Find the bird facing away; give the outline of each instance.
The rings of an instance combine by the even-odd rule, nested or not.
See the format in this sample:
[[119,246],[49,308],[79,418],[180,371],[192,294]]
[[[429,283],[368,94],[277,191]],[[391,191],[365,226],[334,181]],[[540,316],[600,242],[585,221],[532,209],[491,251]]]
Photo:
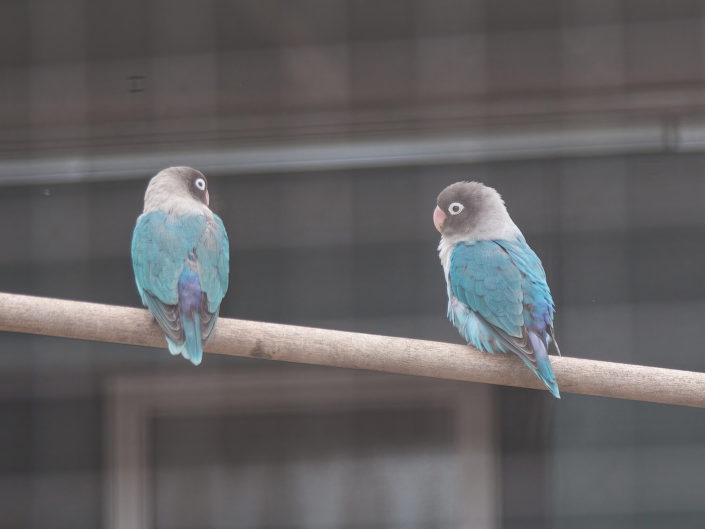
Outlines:
[[171,167],[161,171],[150,180],[144,198],[144,210],[137,220],[133,233],[131,252],[136,284],[144,306],[148,308],[165,334],[171,355],[181,354],[195,365],[201,364],[204,344],[208,341],[218,317],[220,304],[228,287],[229,261],[229,243],[222,220],[209,209],[209,195],[206,177],[202,173],[189,167]]
[[540,260],[526,242],[521,232],[511,219],[500,195],[496,190],[477,182],[458,182],[447,187],[439,194],[433,216],[434,225],[442,235],[438,249],[447,285],[448,304],[447,313],[449,319],[468,343],[481,350],[489,353],[512,352],[518,355],[546,386],[556,398],[561,398],[548,355],[549,351],[560,354],[554,335],[553,322],[555,307]]

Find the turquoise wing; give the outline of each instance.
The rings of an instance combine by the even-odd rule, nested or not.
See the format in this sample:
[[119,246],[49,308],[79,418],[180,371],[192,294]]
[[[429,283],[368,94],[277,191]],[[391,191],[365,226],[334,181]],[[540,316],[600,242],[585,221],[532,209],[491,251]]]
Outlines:
[[207,294],[208,312],[216,313],[228,287],[229,261],[229,241],[222,220],[215,214],[214,219],[206,223],[202,234],[195,248],[195,253],[197,258],[199,274],[202,290]]
[[548,341],[548,347],[553,350],[556,354],[560,354],[554,335],[553,325],[555,310],[555,305],[546,280],[546,274],[539,258],[523,239],[515,241],[496,241],[506,251],[522,275],[522,288],[524,309],[524,322],[525,326],[540,333],[546,332],[551,337]]
[[472,243],[461,243],[456,246],[451,255],[449,274],[450,287],[454,295],[489,324],[506,334],[518,338],[522,337],[523,317],[523,294],[521,286],[522,278],[519,270],[505,250],[494,241],[479,241]]
[[520,356],[528,366],[535,370],[537,366],[537,360],[530,339],[524,316],[525,309],[522,285],[523,275],[504,248],[495,241],[478,241],[471,243],[458,243],[451,256],[449,272],[449,288],[460,303],[467,307],[466,313],[452,314],[449,307],[449,315],[466,339],[474,345],[489,352],[512,352]]
[[201,215],[171,216],[161,211],[152,211],[139,217],[133,233],[132,246],[132,258],[136,284],[144,305],[148,307],[170,340],[181,345],[185,339],[179,308],[179,281],[183,273],[195,273],[198,277],[203,297],[203,305],[200,311],[202,342],[207,340],[217,319],[219,306],[228,287],[229,255],[229,244],[222,221],[216,215],[212,221]]
[[537,256],[521,238],[515,241],[479,241],[457,244],[451,255],[449,271],[449,291],[458,301],[449,300],[449,317],[466,339],[478,348],[491,352],[515,352],[558,399],[560,395],[546,349],[552,346],[559,352],[553,336],[553,320],[554,306],[545,278],[545,273]]
[[149,305],[144,297],[147,293],[156,298],[162,303],[168,305],[176,305],[178,301],[177,283],[182,272],[187,255],[183,237],[178,232],[166,213],[159,211],[154,211],[140,216],[134,229],[131,248],[133,267],[137,287],[144,304]]
[[201,332],[203,344],[208,340],[217,320],[220,305],[228,286],[229,262],[229,241],[222,220],[215,214],[214,219],[207,222],[194,250],[202,292],[205,294],[203,301],[203,307],[200,314],[201,322]]

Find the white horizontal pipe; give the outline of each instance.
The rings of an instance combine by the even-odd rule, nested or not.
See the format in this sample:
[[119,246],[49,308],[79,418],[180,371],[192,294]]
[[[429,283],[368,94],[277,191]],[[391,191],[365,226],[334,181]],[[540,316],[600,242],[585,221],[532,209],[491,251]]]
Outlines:
[[238,145],[214,149],[191,150],[167,150],[151,153],[93,154],[26,159],[0,160],[0,185],[45,184],[81,181],[93,181],[147,178],[166,166],[191,165],[211,175],[220,174],[233,175],[272,172],[289,172],[457,163],[469,163],[504,160],[656,152],[680,147],[673,142],[682,137],[687,150],[705,150],[705,125],[690,123],[682,134],[677,124],[655,118],[631,123],[619,122],[588,125],[543,126],[482,129],[456,134],[417,136],[376,136],[372,138],[340,140],[326,140],[258,146]]

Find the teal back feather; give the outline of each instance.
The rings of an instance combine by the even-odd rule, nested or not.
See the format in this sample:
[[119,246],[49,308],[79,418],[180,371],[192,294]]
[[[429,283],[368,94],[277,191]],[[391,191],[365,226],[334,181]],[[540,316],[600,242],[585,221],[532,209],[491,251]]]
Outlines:
[[521,237],[514,241],[486,240],[457,244],[452,251],[448,275],[448,317],[468,342],[479,349],[489,352],[515,352],[544,383],[554,395],[559,398],[558,388],[547,353],[547,347],[552,337],[554,306],[540,260]]
[[477,313],[490,324],[501,329],[511,336],[520,337],[522,333],[521,329],[524,323],[522,302],[523,298],[521,273],[503,249],[493,241],[479,241],[471,243],[459,243],[454,249],[451,255],[449,275],[450,288],[457,299]]
[[543,329],[547,326],[552,326],[555,310],[555,306],[547,283],[544,269],[539,258],[522,238],[516,241],[496,241],[505,250],[522,275],[521,289],[523,296],[523,303],[526,308],[524,315],[524,322],[527,327]]
[[[229,245],[224,225],[216,214],[212,221],[201,215],[173,216],[157,209],[140,216],[134,229],[132,243],[132,258],[136,284],[144,305],[148,307],[166,334],[170,351],[174,354],[182,354],[196,364],[200,363],[203,345],[208,339],[217,319],[220,305],[228,286],[229,261]],[[202,309],[199,305],[196,313],[187,314],[180,310],[179,281],[183,274],[195,274],[198,286],[206,298],[207,303]]]

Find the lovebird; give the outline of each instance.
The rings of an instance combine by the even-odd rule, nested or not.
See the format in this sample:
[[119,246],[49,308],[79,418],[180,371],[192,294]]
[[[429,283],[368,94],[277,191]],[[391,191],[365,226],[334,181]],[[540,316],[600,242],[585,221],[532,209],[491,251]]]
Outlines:
[[516,353],[557,399],[560,395],[548,354],[552,352],[561,355],[554,334],[553,322],[555,307],[541,262],[510,217],[499,192],[478,182],[457,182],[447,187],[438,195],[433,217],[434,226],[441,234],[438,250],[446,281],[448,299],[447,316],[467,342],[480,350],[491,353]]
[[222,220],[209,209],[209,192],[206,178],[201,172],[189,167],[171,167],[161,171],[151,179],[145,192],[143,213],[138,217],[133,233],[131,251],[135,280],[143,305],[147,307],[163,331],[172,355],[182,355],[196,366],[202,362],[203,347],[210,337],[218,317],[220,305],[228,286],[229,264],[229,242]]

